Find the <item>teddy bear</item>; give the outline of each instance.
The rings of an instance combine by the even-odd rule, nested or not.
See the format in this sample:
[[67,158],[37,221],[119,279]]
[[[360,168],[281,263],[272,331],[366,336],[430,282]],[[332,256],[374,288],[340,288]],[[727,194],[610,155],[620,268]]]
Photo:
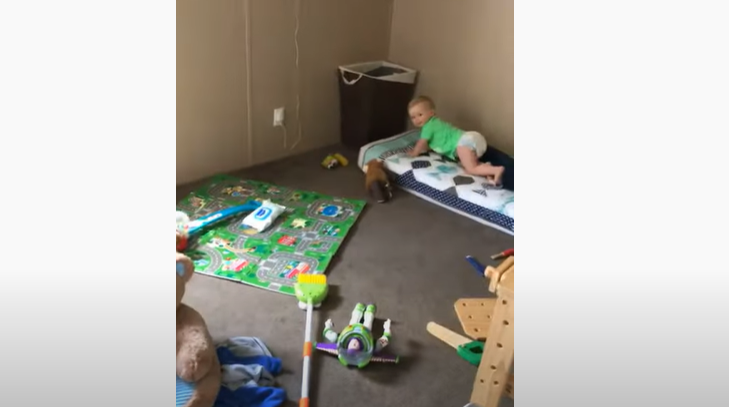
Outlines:
[[183,254],[177,252],[176,256],[177,282],[177,309],[176,316],[177,323],[176,334],[176,373],[178,378],[191,385],[192,392],[184,407],[213,407],[220,389],[222,372],[220,364],[213,341],[203,318],[197,311],[181,302],[185,292],[186,283],[190,280],[194,273],[194,265],[190,258]]

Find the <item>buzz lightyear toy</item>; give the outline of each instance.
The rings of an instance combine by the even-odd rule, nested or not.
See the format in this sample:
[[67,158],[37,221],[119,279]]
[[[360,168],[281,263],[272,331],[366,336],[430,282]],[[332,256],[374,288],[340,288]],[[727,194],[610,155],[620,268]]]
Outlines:
[[337,356],[343,366],[355,366],[361,369],[371,362],[388,363],[398,363],[400,357],[383,353],[382,350],[388,345],[392,335],[390,329],[391,322],[389,319],[383,324],[384,332],[382,336],[375,341],[371,331],[377,307],[373,304],[365,305],[357,302],[348,326],[343,329],[338,335],[333,329],[332,319],[326,321],[323,335],[331,343],[317,343],[315,349]]

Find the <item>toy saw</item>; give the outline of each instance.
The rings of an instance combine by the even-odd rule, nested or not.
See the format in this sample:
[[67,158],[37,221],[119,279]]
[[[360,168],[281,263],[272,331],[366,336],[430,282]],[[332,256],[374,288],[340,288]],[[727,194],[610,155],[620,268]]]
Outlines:
[[[482,342],[473,340],[448,329],[434,322],[429,322],[426,328],[432,335],[444,342],[456,350],[459,356],[470,363],[476,366],[480,364],[484,349],[484,345]],[[507,396],[514,398],[514,376],[511,375],[504,391]]]
[[426,327],[427,331],[456,350],[459,356],[473,365],[478,366],[480,362],[484,349],[484,343],[479,341],[475,341],[450,330],[434,322],[429,322]]

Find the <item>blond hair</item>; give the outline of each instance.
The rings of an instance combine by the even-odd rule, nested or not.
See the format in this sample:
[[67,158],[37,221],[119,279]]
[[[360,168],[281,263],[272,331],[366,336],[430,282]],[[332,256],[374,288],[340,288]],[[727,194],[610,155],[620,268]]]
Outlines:
[[422,96],[418,96],[409,102],[408,109],[409,109],[413,107],[422,103],[427,105],[427,107],[431,110],[435,110],[435,104],[431,98],[427,96],[421,95]]

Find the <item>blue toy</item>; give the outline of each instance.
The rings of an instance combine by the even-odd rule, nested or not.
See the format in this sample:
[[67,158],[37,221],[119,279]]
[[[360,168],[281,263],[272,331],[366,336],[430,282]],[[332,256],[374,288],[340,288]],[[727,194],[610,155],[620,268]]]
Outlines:
[[186,382],[179,377],[176,377],[176,407],[184,407],[190,399],[194,393],[195,387],[194,383],[190,383]]
[[177,230],[178,234],[177,251],[184,251],[187,247],[189,241],[193,238],[201,234],[208,227],[218,222],[238,215],[242,213],[257,210],[262,204],[257,201],[250,201],[244,204],[224,209],[214,212],[192,221],[191,222],[185,213],[177,212]]
[[481,277],[484,277],[484,272],[485,274],[486,267],[473,257],[469,255],[470,256],[466,256],[466,259]]

